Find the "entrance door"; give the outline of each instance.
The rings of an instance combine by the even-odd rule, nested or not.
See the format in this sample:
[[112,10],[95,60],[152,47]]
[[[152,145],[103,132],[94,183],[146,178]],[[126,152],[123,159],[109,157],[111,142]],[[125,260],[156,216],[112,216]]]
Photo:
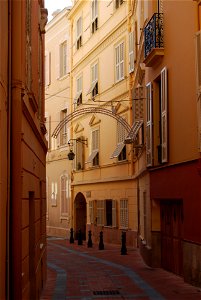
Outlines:
[[78,193],[76,196],[75,201],[75,222],[76,220],[75,228],[75,236],[76,240],[78,236],[78,232],[81,228],[82,236],[83,240],[86,240],[86,201],[84,196],[82,193]]
[[172,272],[179,275],[182,275],[183,269],[183,262],[182,255],[183,257],[182,248],[182,240],[183,234],[182,230],[183,224],[183,208],[182,201],[161,201],[161,259],[161,263],[163,268]]

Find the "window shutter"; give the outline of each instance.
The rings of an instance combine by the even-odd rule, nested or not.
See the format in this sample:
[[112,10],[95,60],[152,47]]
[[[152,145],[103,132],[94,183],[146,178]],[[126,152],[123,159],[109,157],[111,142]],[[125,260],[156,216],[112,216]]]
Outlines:
[[162,156],[162,162],[167,162],[168,158],[168,151],[167,126],[168,126],[167,119],[167,68],[165,67],[161,72],[161,142],[162,152],[161,150]]
[[115,227],[117,226],[117,223],[116,218],[117,220],[116,215],[117,211],[116,206],[116,200],[112,200],[112,226]]
[[120,79],[123,79],[124,77],[124,43],[121,43],[120,46]]
[[124,43],[122,43],[118,45],[115,49],[115,55],[116,57],[115,56],[116,66],[116,81],[119,81],[124,78]]
[[197,96],[198,94],[197,100],[198,98],[197,105],[198,125],[198,146],[200,153],[201,151],[201,31],[196,33],[196,67],[197,85]]
[[201,94],[201,31],[196,33],[196,59],[197,75],[197,80],[198,94]]
[[96,130],[92,131],[92,151],[95,150],[99,149],[99,130]]
[[[61,130],[58,135],[56,139],[56,147],[59,147],[60,145],[60,139],[62,132],[62,130]],[[59,123],[62,119],[61,118],[61,112],[58,112],[57,115],[57,119]]]
[[148,83],[146,86],[146,91],[147,95],[146,100],[147,107],[146,118],[147,116],[146,125],[146,150],[147,166],[152,166],[153,162],[153,147],[152,142],[153,144],[152,121],[153,123],[152,118],[152,83]]
[[55,69],[55,73],[56,79],[59,79],[60,77],[60,46],[57,45],[55,48],[55,63],[56,61]]
[[133,72],[134,70],[134,32],[130,32],[129,35],[129,73]]
[[85,138],[81,137],[79,138],[78,137],[78,142],[76,144],[76,169],[79,170],[83,169],[83,153],[84,147],[81,141],[80,143],[79,140],[80,138],[80,140]]
[[101,225],[104,226],[105,224],[105,200],[98,200],[97,203],[97,225]]

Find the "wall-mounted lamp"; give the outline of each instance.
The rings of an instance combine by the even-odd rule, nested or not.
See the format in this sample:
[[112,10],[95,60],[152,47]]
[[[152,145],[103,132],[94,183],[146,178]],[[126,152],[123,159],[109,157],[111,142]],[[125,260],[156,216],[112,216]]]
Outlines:
[[73,142],[70,141],[76,141],[76,143],[79,142],[87,146],[88,146],[88,139],[76,138],[78,139],[71,139],[68,141],[68,145],[71,146],[73,146]]
[[[88,139],[76,138],[78,139],[70,139],[68,142],[69,147],[72,147],[73,145],[73,141],[77,142],[75,143],[79,142],[87,146],[88,146]],[[70,148],[70,152],[68,154],[68,156],[67,154],[69,160],[74,160],[75,156],[75,153],[74,153],[72,148]]]

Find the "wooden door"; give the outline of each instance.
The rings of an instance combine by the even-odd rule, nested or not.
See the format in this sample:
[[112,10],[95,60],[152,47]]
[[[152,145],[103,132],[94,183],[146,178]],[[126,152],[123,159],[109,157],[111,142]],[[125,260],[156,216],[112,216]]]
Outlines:
[[183,208],[182,201],[161,201],[161,264],[163,268],[172,272],[179,275],[182,275],[183,256],[182,249],[182,240],[183,234],[182,230],[183,224]]

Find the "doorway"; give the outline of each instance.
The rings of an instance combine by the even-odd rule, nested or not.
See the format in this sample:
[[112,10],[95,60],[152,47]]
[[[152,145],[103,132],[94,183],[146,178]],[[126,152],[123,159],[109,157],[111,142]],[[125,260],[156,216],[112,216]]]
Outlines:
[[171,200],[161,201],[161,264],[163,268],[174,273],[178,275],[182,275],[183,271],[183,253],[182,249],[183,229],[183,205],[182,201],[178,200],[173,201]]
[[79,238],[78,237],[78,233],[81,228],[82,235],[82,239],[85,240],[86,240],[86,204],[86,200],[83,194],[82,193],[78,193],[75,198],[74,204],[75,220],[75,239]]

